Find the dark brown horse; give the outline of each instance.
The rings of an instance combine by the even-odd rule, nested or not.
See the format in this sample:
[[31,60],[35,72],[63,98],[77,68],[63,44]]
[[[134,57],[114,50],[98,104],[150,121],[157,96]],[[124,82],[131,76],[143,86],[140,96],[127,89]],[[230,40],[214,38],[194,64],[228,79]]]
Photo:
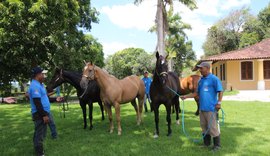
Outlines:
[[[180,91],[181,95],[185,95],[187,94],[196,92],[198,85],[198,81],[200,80],[200,76],[198,75],[193,75],[183,78],[179,78],[180,84]],[[195,115],[199,115],[199,96],[197,96],[193,99],[196,101],[197,105],[197,112],[196,110]]]
[[[63,83],[68,83],[75,87],[77,91],[77,97],[79,98],[79,102],[82,109],[84,122],[84,128],[85,130],[87,126],[86,117],[86,107],[87,103],[89,107],[89,111],[90,129],[92,129],[93,128],[92,121],[93,102],[98,102],[99,105],[101,110],[102,116],[102,120],[104,120],[104,114],[102,102],[100,96],[100,90],[95,80],[88,83],[87,91],[85,91],[82,87],[81,89],[80,83],[82,76],[82,74],[77,72],[69,71],[57,68],[52,78],[49,82],[47,86],[47,91],[51,91],[58,86],[59,86]],[[83,93],[84,93],[84,97],[81,97]]]
[[154,138],[157,138],[159,135],[159,105],[164,104],[166,108],[167,116],[168,133],[167,136],[170,136],[172,132],[171,127],[171,110],[172,106],[175,106],[176,112],[176,116],[177,124],[179,124],[179,113],[180,109],[179,104],[179,98],[176,94],[180,94],[180,86],[179,79],[176,73],[172,72],[168,72],[167,62],[165,58],[157,52],[156,55],[156,60],[157,58],[155,70],[153,77],[153,81],[150,87],[150,95],[152,102],[151,104],[153,108],[155,116],[155,121],[156,129],[155,133]]

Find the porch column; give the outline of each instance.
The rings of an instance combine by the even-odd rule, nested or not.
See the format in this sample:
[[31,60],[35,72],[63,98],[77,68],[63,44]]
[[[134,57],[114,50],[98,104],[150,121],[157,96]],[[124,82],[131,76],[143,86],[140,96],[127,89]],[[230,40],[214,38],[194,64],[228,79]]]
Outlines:
[[258,72],[258,76],[257,89],[260,90],[265,90],[265,83],[264,79],[263,64],[263,60],[261,59],[256,61],[258,61],[258,66],[257,70]]

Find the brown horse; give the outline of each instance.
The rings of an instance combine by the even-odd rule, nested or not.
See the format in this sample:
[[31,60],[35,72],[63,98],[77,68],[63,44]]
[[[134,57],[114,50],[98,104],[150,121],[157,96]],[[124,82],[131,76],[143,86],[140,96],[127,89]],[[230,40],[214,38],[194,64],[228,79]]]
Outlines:
[[[96,80],[100,88],[101,93],[100,93],[102,101],[104,102],[105,107],[107,110],[110,123],[110,133],[112,133],[114,128],[112,120],[112,112],[111,107],[112,105],[115,109],[116,117],[118,125],[118,135],[121,135],[122,129],[121,130],[120,117],[120,104],[131,102],[133,106],[135,109],[137,116],[137,122],[138,126],[141,123],[142,119],[142,113],[144,98],[145,91],[144,82],[137,76],[132,76],[124,77],[126,78],[120,80],[111,75],[110,75],[103,70],[97,66],[96,66],[91,63],[86,63],[86,65],[83,72],[83,77],[81,81],[81,86],[85,88],[87,85],[89,80]],[[139,104],[139,110],[137,109],[136,98],[138,98]]]
[[[200,76],[198,75],[193,75],[183,78],[179,78],[180,84],[180,91],[181,95],[185,95],[190,93],[194,93],[197,89],[198,85],[198,81],[200,80]],[[195,115],[199,115],[199,96],[197,96],[193,99],[196,101],[197,105],[197,112],[196,110]]]

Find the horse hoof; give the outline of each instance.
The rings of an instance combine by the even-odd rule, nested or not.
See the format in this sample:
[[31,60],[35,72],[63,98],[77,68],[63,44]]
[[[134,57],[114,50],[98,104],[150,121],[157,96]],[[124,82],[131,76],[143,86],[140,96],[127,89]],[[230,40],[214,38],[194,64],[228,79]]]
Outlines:
[[93,128],[93,126],[90,126],[89,130],[92,130]]
[[105,119],[105,117],[102,117],[102,121],[106,120]]
[[198,116],[199,114],[199,112],[196,112],[195,115]]
[[180,125],[180,120],[177,120],[176,124],[179,125]]
[[168,137],[172,136],[172,133],[168,133],[167,135]]
[[159,137],[160,136],[156,134],[152,137],[155,139]]
[[109,130],[109,133],[112,134],[113,132],[113,130]]
[[83,129],[86,129],[86,127],[85,125]]
[[118,136],[120,136],[121,135],[121,131],[118,131]]

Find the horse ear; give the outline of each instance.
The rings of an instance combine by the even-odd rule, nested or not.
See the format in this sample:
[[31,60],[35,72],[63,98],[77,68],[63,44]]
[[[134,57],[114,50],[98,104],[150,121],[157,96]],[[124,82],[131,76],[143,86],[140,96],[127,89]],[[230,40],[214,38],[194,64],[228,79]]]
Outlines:
[[87,62],[84,60],[83,61],[83,62],[86,66]]
[[156,58],[159,59],[159,55],[160,57],[158,50],[156,53]]
[[90,61],[90,65],[93,65],[93,63],[94,62]]

